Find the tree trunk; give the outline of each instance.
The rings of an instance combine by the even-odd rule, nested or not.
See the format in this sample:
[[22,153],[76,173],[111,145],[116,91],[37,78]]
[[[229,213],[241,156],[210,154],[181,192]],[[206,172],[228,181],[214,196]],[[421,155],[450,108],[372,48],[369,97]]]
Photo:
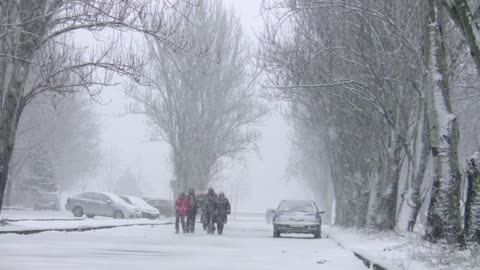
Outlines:
[[13,64],[12,74],[6,90],[7,91],[3,106],[1,107],[0,122],[0,213],[2,207],[5,190],[9,174],[9,164],[12,156],[18,124],[20,117],[21,107],[21,100],[23,93],[24,84],[27,77],[29,65],[27,62],[23,62],[15,61]]
[[381,181],[380,180],[383,170],[384,162],[382,162],[382,156],[381,151],[378,151],[377,163],[377,167],[373,170],[374,172],[372,178],[372,182],[370,186],[370,191],[368,209],[367,226],[372,228],[376,227],[376,220],[379,206],[378,201],[381,196],[379,189],[380,189],[380,185]]
[[458,164],[458,150],[459,130],[456,116],[452,112],[446,68],[446,56],[443,43],[441,26],[443,13],[438,0],[430,0],[429,5],[427,55],[428,81],[426,98],[428,109],[428,117],[430,125],[430,129],[434,174],[432,194],[428,213],[426,235],[427,239],[434,241],[444,238],[450,243],[463,243],[460,214],[460,195],[461,177]]
[[381,197],[378,201],[379,204],[377,208],[377,218],[376,227],[381,230],[394,230],[396,223],[396,217],[399,182],[400,178],[400,170],[402,166],[401,155],[402,145],[400,141],[397,126],[395,130],[391,130],[391,133],[389,145],[387,152],[387,157],[388,155],[384,178],[386,179],[383,184]]
[[8,180],[6,184],[6,188],[5,192],[3,205],[6,206],[11,206],[12,200],[12,196],[11,198],[12,192],[12,188],[13,184],[10,177],[9,182]]
[[368,183],[367,179],[364,179],[358,187],[358,189],[356,192],[356,211],[355,226],[361,228],[365,227],[366,223],[367,223],[368,209],[370,193],[368,189]]
[[422,106],[423,116],[423,120],[424,121],[420,120],[422,125],[420,137],[420,158],[418,166],[418,170],[413,177],[411,186],[412,192],[408,201],[411,212],[409,213],[407,229],[409,232],[413,232],[419,212],[425,199],[422,193],[422,186],[428,162],[429,153],[429,149],[431,149],[429,138],[429,127],[426,106]]
[[473,240],[480,244],[480,152],[476,152],[467,162],[467,190],[465,206],[465,212],[464,223],[465,233],[468,240]]
[[334,184],[335,200],[336,201],[335,208],[335,224],[338,225],[342,226],[346,224],[346,215],[347,209],[348,199],[345,195],[343,185],[343,179],[335,178],[337,179],[333,179]]

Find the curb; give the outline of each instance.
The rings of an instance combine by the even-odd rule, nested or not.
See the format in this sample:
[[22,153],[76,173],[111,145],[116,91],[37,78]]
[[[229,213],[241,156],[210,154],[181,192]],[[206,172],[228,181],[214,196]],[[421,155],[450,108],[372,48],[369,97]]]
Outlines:
[[21,219],[10,219],[6,218],[8,219],[4,219],[4,221],[9,222],[13,222],[30,221],[75,221],[88,220],[85,218],[58,218],[60,219],[49,218],[29,219],[25,218]]
[[356,251],[349,248],[347,248],[337,240],[330,234],[326,233],[327,237],[331,239],[336,242],[338,246],[351,252],[359,259],[361,260],[368,269],[381,270],[398,270],[395,268],[389,268],[376,262],[374,262],[370,259],[369,259],[364,255]]
[[388,270],[388,269],[376,263],[374,263],[367,259],[365,257],[358,253],[354,251],[352,251],[354,255],[358,258],[363,261],[364,265],[369,269],[380,270]]
[[44,229],[34,229],[6,231],[0,231],[0,235],[3,234],[15,234],[26,235],[52,231],[65,232],[80,232],[105,229],[110,229],[122,227],[139,226],[147,226],[151,225],[152,226],[165,225],[169,225],[173,224],[172,222],[168,222],[166,223],[148,223],[128,224],[114,225],[92,226],[86,227],[66,228],[62,228],[54,229],[56,228]]

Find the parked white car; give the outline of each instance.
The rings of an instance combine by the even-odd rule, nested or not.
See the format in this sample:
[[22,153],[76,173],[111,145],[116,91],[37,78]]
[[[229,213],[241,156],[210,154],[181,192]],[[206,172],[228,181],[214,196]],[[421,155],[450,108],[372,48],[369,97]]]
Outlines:
[[141,212],[139,208],[133,205],[127,203],[115,194],[104,192],[84,192],[68,198],[65,206],[65,210],[72,211],[75,217],[80,217],[85,214],[88,218],[92,218],[95,216],[104,216],[116,218],[136,218],[141,217]]
[[137,197],[131,196],[121,195],[120,198],[121,198],[126,202],[139,208],[141,212],[141,216],[144,218],[155,219],[159,218],[160,214],[159,210],[153,207],[146,202],[142,199]]

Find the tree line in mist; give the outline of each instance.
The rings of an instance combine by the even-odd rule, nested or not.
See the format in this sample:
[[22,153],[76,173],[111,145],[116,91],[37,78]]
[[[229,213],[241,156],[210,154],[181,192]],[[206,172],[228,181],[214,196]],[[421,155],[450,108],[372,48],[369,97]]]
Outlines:
[[479,2],[463,0],[397,1],[356,0],[352,1],[306,0],[268,0],[263,2],[263,12],[266,28],[261,37],[260,62],[269,75],[268,87],[273,89],[273,97],[289,104],[287,115],[294,125],[294,173],[301,175],[326,206],[334,205],[335,223],[339,225],[375,228],[381,230],[401,229],[411,231],[417,228],[430,240],[464,244],[466,240],[480,240],[479,222],[480,212],[479,202],[478,115],[480,60],[480,16]]

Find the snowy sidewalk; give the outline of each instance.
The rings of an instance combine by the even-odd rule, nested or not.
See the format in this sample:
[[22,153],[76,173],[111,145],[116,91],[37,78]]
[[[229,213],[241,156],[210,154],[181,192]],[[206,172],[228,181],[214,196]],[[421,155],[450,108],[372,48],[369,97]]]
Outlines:
[[71,219],[73,220],[31,220],[7,221],[5,225],[0,226],[0,234],[11,233],[29,234],[50,231],[83,231],[101,229],[107,229],[119,227],[132,226],[161,225],[173,224],[168,220],[159,220],[137,219],[123,219],[119,220],[111,219],[90,219],[78,220]]
[[428,270],[432,269],[451,270],[467,270],[480,269],[480,251],[478,247],[471,247],[467,250],[461,251],[454,247],[441,244],[432,244],[422,239],[419,235],[411,233],[380,232],[363,229],[349,229],[332,226],[325,226],[324,231],[329,237],[335,240],[338,244],[364,258],[374,264],[388,270]]
[[97,217],[90,219],[73,217],[70,212],[60,211],[7,211],[2,212],[0,219],[3,222],[0,225],[0,234],[11,233],[29,234],[50,231],[82,231],[130,226],[151,225],[164,225],[172,223],[170,219],[158,219],[154,220],[146,219],[117,219]]

